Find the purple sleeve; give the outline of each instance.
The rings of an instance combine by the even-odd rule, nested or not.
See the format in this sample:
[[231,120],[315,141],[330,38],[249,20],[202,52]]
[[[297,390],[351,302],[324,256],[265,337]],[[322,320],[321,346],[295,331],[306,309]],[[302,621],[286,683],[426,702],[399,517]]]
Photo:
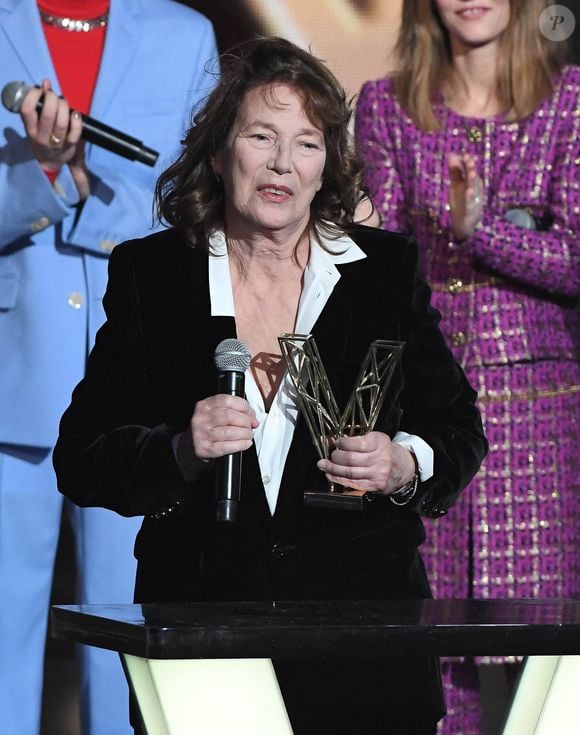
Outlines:
[[401,138],[400,121],[393,113],[393,101],[391,95],[385,88],[385,80],[377,82],[367,82],[361,90],[357,104],[355,127],[355,135],[358,154],[365,165],[364,181],[381,218],[381,226],[385,229],[397,232],[410,233],[411,228],[405,215],[404,196],[400,175],[395,159],[397,149],[401,149],[400,142]]
[[548,230],[542,231],[516,226],[492,211],[485,212],[481,226],[468,241],[475,256],[483,263],[504,275],[534,287],[557,294],[574,297],[580,294],[580,117],[577,113],[568,116],[569,124],[559,131],[551,167],[549,197],[547,212],[553,220]]

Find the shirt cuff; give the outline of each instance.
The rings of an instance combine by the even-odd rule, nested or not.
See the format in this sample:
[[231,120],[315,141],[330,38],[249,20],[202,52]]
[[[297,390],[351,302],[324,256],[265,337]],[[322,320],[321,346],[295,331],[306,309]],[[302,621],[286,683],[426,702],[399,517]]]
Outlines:
[[409,450],[416,458],[420,481],[424,482],[430,479],[434,473],[434,454],[433,450],[423,439],[416,435],[405,433],[407,432],[399,431],[394,436],[393,441]]

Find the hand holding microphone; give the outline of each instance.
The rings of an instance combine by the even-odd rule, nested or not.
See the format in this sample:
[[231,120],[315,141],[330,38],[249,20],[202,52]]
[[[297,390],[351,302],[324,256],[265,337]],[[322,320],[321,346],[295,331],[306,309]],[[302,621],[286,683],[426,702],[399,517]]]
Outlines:
[[[190,426],[194,455],[198,461],[216,460],[216,482],[217,520],[222,521],[234,521],[240,496],[242,452],[251,446],[253,439],[253,431],[258,425],[255,415],[244,397],[244,374],[250,363],[251,356],[245,344],[239,340],[229,339],[220,343],[216,349],[214,359],[217,371],[217,394],[201,401],[196,404]],[[184,461],[179,463],[184,466],[187,460],[184,452]]]
[[89,195],[89,179],[84,160],[84,149],[80,142],[83,128],[81,115],[71,111],[66,99],[57,96],[48,80],[44,80],[40,87],[32,87],[23,83],[8,83],[2,91],[2,102],[7,109],[20,113],[32,152],[41,167],[47,172],[56,172],[64,165],[68,164],[82,201]]
[[71,111],[66,100],[59,97],[51,90],[51,84],[46,79],[40,87],[33,87],[23,82],[10,82],[2,89],[2,102],[8,110],[21,114],[29,137],[41,146],[42,154],[47,155],[50,151],[54,159],[54,150],[62,147],[63,163],[69,163],[70,148],[77,145],[80,138],[131,160],[136,160],[153,167],[158,159],[158,153],[138,140],[101,122],[75,111]]
[[[245,378],[245,372],[250,365],[251,355],[246,345],[238,339],[228,339],[221,342],[217,347],[214,354],[214,362],[218,372],[218,393],[233,398],[242,398],[245,394],[244,386]],[[237,511],[241,490],[241,475],[242,451],[233,450],[216,460],[216,520],[231,522],[236,520]],[[250,444],[244,448],[249,448],[252,440],[251,429],[257,427],[257,422],[252,410],[250,408]],[[232,427],[226,427],[225,432],[227,437]]]

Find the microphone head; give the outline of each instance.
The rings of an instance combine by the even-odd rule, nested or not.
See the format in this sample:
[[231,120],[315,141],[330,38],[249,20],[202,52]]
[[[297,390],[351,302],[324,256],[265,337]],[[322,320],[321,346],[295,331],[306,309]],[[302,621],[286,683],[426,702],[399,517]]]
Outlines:
[[32,86],[20,81],[15,81],[7,83],[3,88],[1,95],[2,103],[9,111],[17,113],[19,112],[24,98]]
[[528,210],[520,208],[509,209],[505,214],[504,218],[513,224],[517,226],[529,229],[537,229],[537,224],[532,214]]
[[245,372],[250,365],[251,355],[247,346],[241,341],[237,339],[226,339],[219,343],[214,353],[214,364],[219,372]]

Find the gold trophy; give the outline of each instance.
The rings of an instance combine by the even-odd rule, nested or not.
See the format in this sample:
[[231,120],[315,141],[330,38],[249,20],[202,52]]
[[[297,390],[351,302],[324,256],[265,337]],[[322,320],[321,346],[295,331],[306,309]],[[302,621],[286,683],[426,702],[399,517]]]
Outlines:
[[[333,445],[340,436],[365,435],[373,430],[390,383],[404,346],[403,342],[376,340],[372,342],[362,365],[350,398],[341,416],[313,336],[296,334],[283,334],[278,339],[283,357],[296,392],[296,402],[306,422],[319,457],[328,459]],[[361,489],[352,489],[329,481],[329,491],[305,491],[304,502],[310,506],[355,510],[361,510],[372,495]]]

